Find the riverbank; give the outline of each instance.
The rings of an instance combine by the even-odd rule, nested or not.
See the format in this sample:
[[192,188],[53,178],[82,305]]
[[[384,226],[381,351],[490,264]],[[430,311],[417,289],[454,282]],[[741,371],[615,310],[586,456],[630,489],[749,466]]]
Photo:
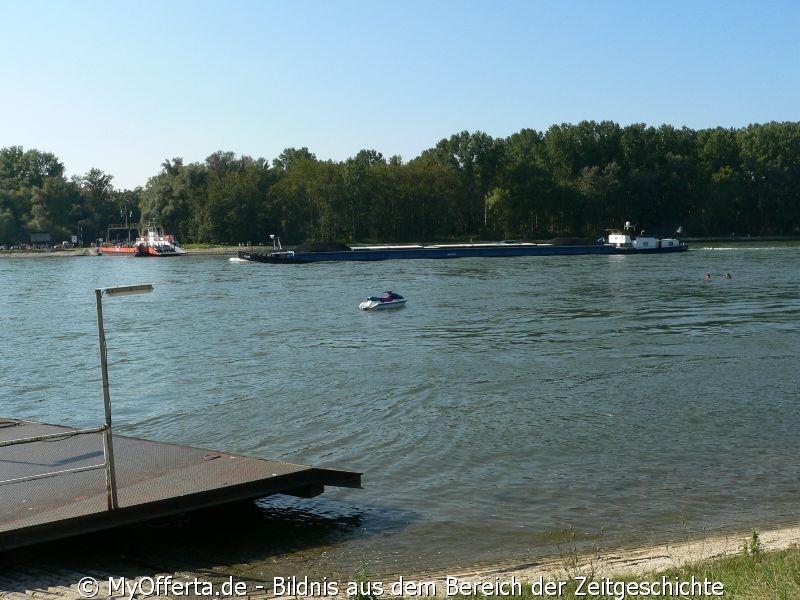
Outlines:
[[[781,577],[780,567],[788,558],[779,552],[790,551],[790,565],[800,560],[800,526],[760,532],[756,538],[747,533],[624,550],[596,551],[588,555],[579,555],[566,547],[557,556],[532,564],[514,566],[508,565],[434,573],[403,573],[387,579],[371,581],[369,573],[353,573],[352,579],[361,583],[379,584],[384,591],[383,597],[392,598],[391,587],[402,579],[404,586],[424,582],[426,587],[404,596],[429,597],[434,589],[437,597],[445,597],[455,578],[464,589],[471,590],[464,596],[482,596],[481,590],[513,582],[550,582],[554,591],[560,582],[573,582],[560,593],[525,594],[526,597],[551,597],[572,598],[576,579],[641,581],[688,580],[692,577],[716,579],[725,587],[725,597],[758,598],[763,596],[729,594],[732,582],[725,579],[742,570],[738,565],[718,567],[717,560],[738,555],[748,558],[747,575],[757,580]],[[77,600],[89,597],[121,596],[117,593],[109,594],[109,580],[123,581],[134,588],[139,584],[141,592],[133,597],[198,598],[206,594],[165,592],[148,594],[148,587],[158,581],[197,582],[214,586],[218,590],[227,582],[239,585],[241,593],[213,593],[219,597],[274,598],[273,582],[224,576],[224,567],[198,570],[186,569],[179,572],[163,572],[154,564],[145,573],[140,565],[137,570],[124,555],[114,559],[104,555],[101,565],[66,566],[34,560],[31,565],[14,561],[13,569],[0,568],[0,599],[55,598],[62,600]],[[337,582],[338,593],[329,595],[347,598],[345,582]],[[282,597],[300,598],[312,595],[296,590]],[[86,587],[88,582],[99,582],[97,591]],[[368,600],[367,594],[358,594],[360,600]],[[303,580],[304,574],[297,573],[297,580]],[[0,554],[0,565],[4,565],[3,554]],[[799,587],[800,582],[786,582]],[[605,599],[613,596],[594,595]],[[659,598],[668,596],[648,595]]]
[[[708,237],[686,237],[680,239],[689,244],[726,243],[744,244],[762,242],[800,242],[800,237],[789,236],[710,236]],[[51,249],[1,250],[0,257],[60,257],[83,256],[98,256],[93,248],[76,248],[68,249],[57,248]],[[191,246],[185,248],[189,255],[225,255],[236,256],[238,251],[245,250],[256,252],[265,252],[273,250],[271,246],[241,246],[211,246],[195,247]],[[539,242],[546,242],[546,239]]]
[[[58,249],[8,250],[0,251],[0,259],[5,258],[38,258],[100,256],[93,248],[82,248],[62,249]],[[195,248],[188,249],[188,255],[227,255],[234,256],[243,247],[233,246],[216,246],[218,247]],[[263,248],[261,247],[249,247],[252,248]],[[127,255],[123,257],[129,257],[132,255]],[[115,258],[122,258],[118,256]]]
[[[655,573],[696,563],[710,561],[740,553],[752,536],[746,532],[739,534],[668,543],[647,547],[606,551],[598,550],[590,554],[578,554],[566,547],[559,556],[535,565],[466,571],[459,576],[466,578],[493,578],[510,579],[512,575],[518,580],[532,581],[540,577],[549,578],[564,578],[577,574],[590,575],[597,578],[607,577],[635,576]],[[800,525],[757,533],[762,552],[778,551],[800,546]]]

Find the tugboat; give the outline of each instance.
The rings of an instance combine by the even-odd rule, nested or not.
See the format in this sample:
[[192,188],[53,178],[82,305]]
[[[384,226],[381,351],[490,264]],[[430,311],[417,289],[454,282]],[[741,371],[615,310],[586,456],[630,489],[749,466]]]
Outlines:
[[682,227],[678,227],[673,237],[658,237],[647,233],[646,230],[642,230],[639,235],[635,234],[635,225],[630,224],[630,221],[626,221],[623,230],[608,230],[607,243],[617,249],[640,253],[673,252],[678,252],[687,250],[688,246],[676,237],[682,233]]

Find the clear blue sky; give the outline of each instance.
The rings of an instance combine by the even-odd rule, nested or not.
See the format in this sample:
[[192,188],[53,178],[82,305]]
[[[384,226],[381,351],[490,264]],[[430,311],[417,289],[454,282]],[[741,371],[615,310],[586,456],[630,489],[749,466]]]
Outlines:
[[273,160],[287,147],[306,147],[321,160],[343,161],[365,148],[410,160],[443,139],[466,129],[504,138],[526,127],[546,132],[551,125],[592,120],[694,128],[744,127],[751,123],[800,120],[800,0],[619,0],[354,1],[350,0],[0,0],[0,147],[17,146],[54,153],[65,165],[68,176],[84,174],[93,167],[112,175],[117,190],[145,186],[166,158],[182,157],[186,163],[200,162],[217,150]]

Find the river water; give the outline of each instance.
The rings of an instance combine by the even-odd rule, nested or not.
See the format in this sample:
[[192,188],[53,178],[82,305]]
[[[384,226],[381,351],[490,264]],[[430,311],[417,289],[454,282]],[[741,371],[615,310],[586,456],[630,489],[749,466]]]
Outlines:
[[[2,378],[0,382],[0,415],[84,427],[103,421],[94,291],[96,287],[152,282],[156,291],[146,296],[107,299],[104,306],[116,433],[363,473],[364,490],[329,489],[315,500],[271,498],[230,511],[215,511],[140,527],[123,542],[127,550],[160,567],[196,567],[260,579],[278,574],[405,573],[481,564],[522,565],[571,547],[640,545],[798,522],[800,485],[798,363],[800,352],[800,246],[791,243],[701,244],[680,255],[491,258],[287,265],[237,264],[218,254],[156,260],[118,257],[8,258],[0,259]],[[409,298],[406,308],[376,313],[358,311],[359,300],[389,288]]]

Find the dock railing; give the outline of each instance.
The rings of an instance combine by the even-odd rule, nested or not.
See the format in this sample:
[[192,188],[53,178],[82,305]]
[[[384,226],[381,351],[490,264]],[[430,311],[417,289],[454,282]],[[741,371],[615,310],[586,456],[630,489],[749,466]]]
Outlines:
[[[114,472],[110,467],[110,456],[105,450],[103,463],[42,473],[4,480],[0,480],[0,486],[5,485],[25,482],[40,479],[100,469],[106,469],[106,484],[108,492],[108,506],[109,510],[117,508],[116,495],[110,492],[116,489],[116,483],[109,474]],[[0,441],[0,447],[4,447],[21,444],[67,438],[79,435],[102,433],[110,436],[110,424],[104,424],[99,427],[67,431],[24,438]]]
[[139,284],[133,285],[119,286],[95,289],[98,332],[102,378],[105,421],[103,425],[95,428],[75,430],[0,442],[0,447],[94,433],[103,433],[104,463],[38,474],[7,480],[0,480],[0,485],[16,483],[103,468],[105,470],[108,506],[108,510],[114,510],[118,508],[118,501],[112,437],[112,418],[109,385],[107,352],[102,303],[102,299],[104,295],[111,297],[143,294],[153,291],[153,284]]

